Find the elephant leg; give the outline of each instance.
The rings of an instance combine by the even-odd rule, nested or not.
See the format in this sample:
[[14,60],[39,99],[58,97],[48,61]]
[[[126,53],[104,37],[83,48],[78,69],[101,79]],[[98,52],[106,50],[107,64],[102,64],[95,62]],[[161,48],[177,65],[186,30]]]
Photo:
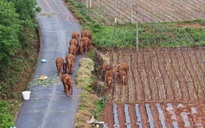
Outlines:
[[71,64],[69,64],[68,74],[69,73],[71,73]]
[[71,84],[70,89],[71,95],[73,95],[73,86]]
[[83,48],[84,47],[80,46],[80,54],[83,54]]
[[69,96],[71,93],[70,89],[70,85],[68,85],[68,92]]
[[71,73],[73,73],[74,64],[72,64],[71,69]]
[[59,76],[59,68],[57,68],[57,73]]
[[125,85],[127,85],[128,80],[126,75],[125,77]]
[[69,69],[69,63],[67,61],[67,70],[68,74],[69,72],[70,67]]
[[72,70],[73,67],[71,63],[70,68],[70,73],[71,75],[73,68]]
[[122,84],[125,85],[125,76],[123,76],[122,79]]
[[66,95],[69,96],[70,96],[68,88],[68,85],[65,86],[66,90]]
[[58,71],[58,75],[61,75],[61,68],[59,68]]
[[64,88],[64,92],[66,92],[65,83],[63,83]]

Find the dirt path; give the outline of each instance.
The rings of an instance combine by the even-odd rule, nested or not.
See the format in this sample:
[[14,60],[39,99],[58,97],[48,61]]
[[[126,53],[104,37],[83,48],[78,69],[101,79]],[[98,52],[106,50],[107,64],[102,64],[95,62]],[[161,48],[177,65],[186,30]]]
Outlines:
[[[44,84],[40,83],[37,85],[31,85],[30,89],[31,93],[31,97],[30,100],[24,102],[17,118],[16,125],[19,128],[70,128],[74,127],[74,116],[77,110],[78,103],[80,90],[74,84],[74,94],[68,98],[63,91],[63,87],[59,79],[56,75],[55,59],[60,56],[64,58],[68,52],[68,41],[70,40],[71,34],[75,31],[80,32],[80,28],[78,24],[72,15],[67,8],[62,0],[37,0],[38,4],[42,9],[41,13],[37,17],[38,22],[39,22],[42,40],[41,49],[41,54],[37,68],[33,80],[34,81],[38,78],[43,75],[48,76],[48,78],[53,79],[57,78],[55,82],[45,86]],[[77,55],[74,70],[73,77],[75,80],[75,74],[78,67],[78,63],[79,59],[83,57],[83,55]],[[41,59],[45,59],[48,61],[45,63],[41,63]]]

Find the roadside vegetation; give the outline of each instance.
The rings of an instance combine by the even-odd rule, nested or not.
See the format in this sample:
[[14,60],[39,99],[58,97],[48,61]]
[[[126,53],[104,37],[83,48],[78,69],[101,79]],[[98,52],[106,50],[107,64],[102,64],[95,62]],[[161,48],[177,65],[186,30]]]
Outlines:
[[[204,30],[205,24],[205,20],[195,20],[193,21],[174,22],[152,23],[138,23],[138,40],[140,48],[153,47],[186,47],[205,46],[205,28]],[[119,24],[117,23],[111,26],[104,25],[104,26],[93,20],[87,14],[84,4],[73,0],[67,0],[66,4],[71,11],[82,27],[82,29],[88,29],[92,31],[93,35],[93,40],[92,42],[93,46],[99,49],[127,48],[136,48],[136,24],[127,23],[125,24]],[[98,111],[98,117],[99,121],[102,114],[103,109],[105,106],[107,101],[102,98],[103,96],[96,98],[92,98],[89,96],[96,97],[90,94],[98,94],[93,86],[98,86],[97,77],[89,77],[93,83],[91,84],[85,84],[88,86],[84,87],[85,92],[83,91],[81,98],[81,102],[79,107],[79,111],[76,117],[76,127],[88,127],[85,122],[93,115],[94,115],[93,111],[96,110]],[[101,63],[95,59],[95,67]],[[92,103],[91,107],[86,107],[91,103]],[[89,57],[94,60],[93,56]],[[91,73],[94,74],[95,70]],[[78,81],[78,77],[76,80]],[[93,100],[93,102],[90,101]]]
[[35,67],[38,54],[39,45],[38,32],[38,28],[36,20],[36,13],[40,11],[40,7],[36,7],[36,0],[0,0],[0,9],[1,7],[0,16],[0,64],[1,62],[0,69],[0,108],[1,112],[0,119],[0,127],[5,128],[14,126],[15,115],[19,108],[22,97],[21,92],[26,89]]

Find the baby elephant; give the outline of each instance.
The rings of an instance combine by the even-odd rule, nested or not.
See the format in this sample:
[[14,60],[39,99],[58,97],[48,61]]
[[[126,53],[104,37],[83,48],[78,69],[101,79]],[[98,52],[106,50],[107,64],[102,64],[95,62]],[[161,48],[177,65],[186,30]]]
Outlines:
[[58,57],[55,62],[56,64],[57,71],[58,75],[61,75],[62,73],[62,71],[64,60],[62,57]]
[[113,77],[109,76],[107,77],[106,77],[105,81],[108,87],[111,88],[113,81]]
[[73,73],[73,70],[75,62],[75,56],[71,54],[68,54],[65,59],[66,60],[68,72],[69,74]]
[[61,80],[63,84],[64,88],[64,92],[65,92],[67,96],[69,96],[73,94],[73,80],[71,76],[67,74],[63,74],[61,77]]
[[126,85],[127,83],[127,73],[123,70],[119,71],[120,73],[120,79],[123,85]]

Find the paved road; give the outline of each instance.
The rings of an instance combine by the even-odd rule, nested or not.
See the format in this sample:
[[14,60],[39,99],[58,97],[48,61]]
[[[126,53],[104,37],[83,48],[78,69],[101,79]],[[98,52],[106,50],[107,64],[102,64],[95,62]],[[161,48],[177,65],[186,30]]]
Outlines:
[[[58,81],[57,84],[48,86],[40,85],[36,85],[30,86],[31,96],[30,100],[24,101],[22,108],[17,118],[16,125],[17,128],[74,128],[74,116],[77,110],[78,103],[80,90],[74,84],[74,93],[71,97],[67,97],[63,91],[63,87],[60,81]],[[42,34],[42,41],[41,54],[33,81],[40,76],[45,75],[49,78],[56,78],[56,73],[55,60],[58,56],[65,57],[68,51],[68,40],[70,40],[71,34],[75,31],[80,32],[80,28],[78,24],[72,15],[66,7],[62,0],[38,0],[37,2],[42,9],[41,13],[37,17],[40,27]],[[85,57],[82,55],[77,55],[77,57],[74,72],[72,75],[75,80],[75,74],[78,67],[78,62],[80,58]],[[48,61],[45,63],[41,63],[41,59],[45,59]]]

